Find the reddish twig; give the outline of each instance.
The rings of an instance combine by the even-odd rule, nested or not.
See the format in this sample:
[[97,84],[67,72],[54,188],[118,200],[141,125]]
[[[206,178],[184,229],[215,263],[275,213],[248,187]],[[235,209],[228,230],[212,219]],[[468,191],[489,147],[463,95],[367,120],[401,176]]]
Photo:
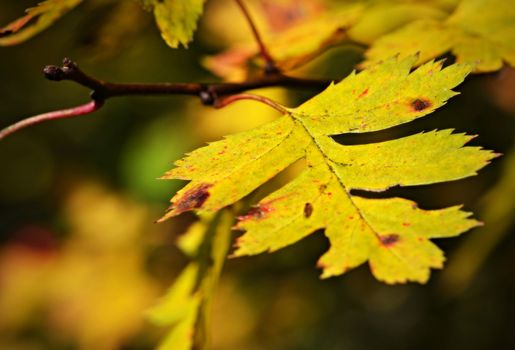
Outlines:
[[242,0],[235,0],[237,4],[240,8],[248,23],[252,31],[254,37],[259,47],[260,54],[265,62],[265,73],[270,74],[274,74],[280,72],[274,60],[268,50],[256,26],[254,21],[251,16],[246,6]]
[[75,117],[92,113],[101,108],[104,102],[100,101],[93,100],[83,105],[63,110],[59,110],[38,115],[25,119],[14,124],[1,130],[0,131],[0,140],[26,127],[34,125],[39,124],[46,121],[53,120]]

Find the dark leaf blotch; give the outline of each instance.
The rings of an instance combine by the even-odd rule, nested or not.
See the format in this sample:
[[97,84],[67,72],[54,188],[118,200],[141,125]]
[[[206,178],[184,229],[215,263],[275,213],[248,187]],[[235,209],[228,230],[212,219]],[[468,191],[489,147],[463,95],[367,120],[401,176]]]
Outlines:
[[414,111],[421,111],[426,109],[430,107],[431,106],[431,102],[429,100],[425,99],[416,99],[412,102],[411,103],[411,107],[412,107]]
[[197,209],[201,207],[209,197],[210,193],[209,194],[208,189],[213,185],[209,184],[202,184],[197,187],[186,192],[176,204],[175,208],[178,213],[180,213],[194,209]]
[[304,217],[308,218],[312,215],[313,211],[313,205],[312,207],[311,203],[306,203],[304,207]]
[[397,234],[387,234],[389,235],[379,236],[379,240],[380,239],[382,245],[386,247],[390,247],[396,244],[399,240],[399,235]]

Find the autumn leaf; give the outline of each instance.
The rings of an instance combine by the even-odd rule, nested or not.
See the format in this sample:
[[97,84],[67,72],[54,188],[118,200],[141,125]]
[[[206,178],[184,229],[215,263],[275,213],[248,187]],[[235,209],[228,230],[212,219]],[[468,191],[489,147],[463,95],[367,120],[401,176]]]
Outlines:
[[48,27],[69,11],[74,8],[82,2],[82,0],[48,0],[43,2],[42,2],[35,7],[31,8],[26,11],[26,15],[20,18],[0,29],[0,46],[6,46],[15,45],[24,42]]
[[431,20],[427,19],[416,21],[390,34],[384,36],[375,42],[366,54],[367,61],[364,66],[398,53],[404,56],[419,52],[420,56],[416,64],[422,63],[451,51],[455,55],[458,62],[469,62],[476,63],[476,72],[488,72],[500,69],[504,61],[515,67],[515,7],[512,1],[500,0],[463,0],[453,14],[446,21]]
[[203,10],[204,0],[141,0],[144,6],[152,10],[154,14],[156,22],[166,43],[172,48],[176,48],[181,44],[187,47],[188,43],[192,40],[195,31],[197,27],[197,22]]
[[[353,2],[349,3],[341,3],[328,9],[324,1],[290,1],[277,2],[266,1],[260,2],[250,2],[253,16],[258,24],[259,28],[267,47],[279,68],[289,70],[297,67],[311,60],[329,48],[340,43],[348,38],[345,29],[352,24],[361,13],[364,7],[362,3]],[[232,45],[226,50],[218,54],[205,58],[203,64],[212,72],[226,79],[235,81],[246,76],[249,68],[262,66],[264,63],[260,61],[259,52],[252,36],[241,38],[239,33],[232,37],[224,33],[225,41],[230,41]],[[207,26],[211,25],[213,32],[229,31],[233,23],[229,21],[210,23],[209,19],[216,17],[212,13],[208,20]],[[213,12],[218,11],[227,14],[227,5],[220,8],[215,7]],[[241,17],[241,13],[237,12],[233,16]]]
[[285,70],[289,70],[297,67],[319,55],[332,46],[345,41],[348,37],[346,30],[359,16],[363,10],[363,5],[359,3],[353,4],[342,4],[331,11],[327,10],[322,16],[315,16],[283,30],[277,33],[269,33],[265,38],[272,55],[278,62],[279,67]]
[[320,229],[324,229],[332,247],[319,261],[323,277],[339,275],[367,261],[375,277],[390,284],[409,281],[427,282],[431,268],[441,268],[444,260],[443,253],[428,239],[455,236],[479,224],[456,206],[440,210],[422,210],[414,203],[402,198],[368,199],[352,194],[351,190],[383,191],[391,187],[428,184],[459,179],[473,175],[496,155],[476,147],[463,147],[472,137],[461,134],[452,134],[451,130],[433,131],[384,142],[349,146],[337,143],[330,135],[349,133],[360,133],[381,130],[425,116],[441,106],[456,93],[450,89],[461,83],[472,67],[466,64],[454,64],[442,70],[442,62],[430,62],[409,73],[418,57],[412,56],[404,59],[391,58],[358,74],[354,73],[298,107],[290,109],[281,117],[256,129],[236,134],[197,150],[176,163],[177,167],[166,174],[163,178],[190,180],[188,184],[173,197],[170,209],[162,220],[192,210],[213,212],[239,200],[299,159],[305,158],[307,169],[293,181],[264,199],[246,215],[240,218],[237,228],[246,231],[238,240],[235,256],[252,255],[285,247]]
[[[317,57],[325,51],[334,46],[346,43],[352,43],[369,44],[381,36],[417,19],[445,19],[448,15],[438,2],[430,1],[422,3],[409,3],[397,0],[386,3],[379,3],[372,1],[358,1],[338,2],[330,5],[325,2],[314,2],[317,6],[316,11],[308,11],[303,8],[307,4],[290,1],[280,5],[265,3],[260,7],[256,7],[254,12],[263,24],[262,33],[268,49],[281,70],[291,70],[299,67]],[[229,80],[241,79],[252,65],[248,63],[255,61],[258,53],[257,47],[252,43],[238,43],[222,53],[204,59],[204,65],[216,74]],[[303,17],[299,20],[291,20],[291,18]],[[229,29],[222,27],[224,31]]]

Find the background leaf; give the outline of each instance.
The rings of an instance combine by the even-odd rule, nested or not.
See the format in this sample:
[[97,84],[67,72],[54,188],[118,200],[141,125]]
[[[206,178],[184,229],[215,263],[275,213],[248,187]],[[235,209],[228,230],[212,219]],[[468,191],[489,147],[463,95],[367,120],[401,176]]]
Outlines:
[[26,11],[26,15],[0,29],[0,46],[6,46],[15,45],[24,42],[45,29],[50,26],[62,16],[74,8],[82,2],[82,0],[47,0],[37,5],[36,7],[30,8]]
[[161,32],[162,37],[170,47],[175,48],[182,44],[186,47],[192,39],[197,26],[197,22],[203,10],[204,0],[143,0],[143,5],[153,10],[157,25]]
[[367,60],[364,65],[389,57],[393,54],[410,55],[417,52],[420,54],[418,64],[422,63],[451,51],[455,55],[458,62],[476,63],[475,72],[490,72],[502,68],[503,61],[515,67],[515,7],[512,1],[498,0],[462,0],[453,14],[444,21],[430,20],[422,20],[414,22],[395,32],[384,36],[374,43],[366,53]]
[[200,221],[192,225],[186,233],[181,236],[178,245],[185,254],[193,257],[193,261],[185,268],[158,305],[148,311],[148,317],[155,324],[161,327],[171,327],[170,331],[158,348],[162,350],[186,350],[198,348],[206,348],[209,341],[210,311],[214,295],[228,251],[231,235],[231,227],[234,220],[233,213],[229,210],[224,210],[216,215],[204,215]]

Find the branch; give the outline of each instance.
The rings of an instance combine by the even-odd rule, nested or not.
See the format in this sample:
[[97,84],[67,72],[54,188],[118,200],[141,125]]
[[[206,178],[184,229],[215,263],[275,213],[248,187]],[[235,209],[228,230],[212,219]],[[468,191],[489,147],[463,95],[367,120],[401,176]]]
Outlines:
[[280,71],[277,66],[274,60],[270,54],[260,35],[254,22],[246,6],[243,2],[243,0],[235,0],[237,4],[240,8],[246,19],[252,31],[254,37],[259,47],[260,54],[265,61],[265,74],[274,74]]
[[[0,131],[0,140],[13,133],[23,128],[49,120],[68,118],[92,113],[100,108],[106,100],[113,97],[137,95],[187,95],[199,97],[203,104],[220,108],[242,98],[250,99],[247,93],[227,100],[227,96],[259,88],[270,87],[288,87],[293,88],[321,90],[330,84],[330,81],[299,78],[287,76],[279,72],[272,73],[253,80],[246,81],[239,83],[158,83],[154,84],[136,83],[114,83],[102,81],[87,74],[80,69],[77,64],[66,57],[61,67],[51,65],[45,67],[43,71],[46,78],[53,81],[62,81],[69,80],[88,88],[92,89],[91,96],[92,102],[74,108],[46,113],[23,120]],[[278,104],[268,99],[252,97],[250,98],[265,103],[277,109]]]
[[321,90],[329,85],[330,81],[324,80],[308,79],[292,77],[277,73],[271,75],[267,75],[251,80],[238,83],[157,83],[153,84],[139,83],[115,83],[105,82],[91,76],[80,70],[77,64],[69,59],[65,58],[62,67],[52,66],[48,66],[44,68],[44,74],[47,79],[55,81],[70,80],[93,90],[91,97],[95,100],[105,100],[112,97],[136,95],[185,95],[198,96],[201,100],[203,104],[213,106],[218,98],[225,95],[229,95],[259,88],[270,87],[310,88],[310,89]]

